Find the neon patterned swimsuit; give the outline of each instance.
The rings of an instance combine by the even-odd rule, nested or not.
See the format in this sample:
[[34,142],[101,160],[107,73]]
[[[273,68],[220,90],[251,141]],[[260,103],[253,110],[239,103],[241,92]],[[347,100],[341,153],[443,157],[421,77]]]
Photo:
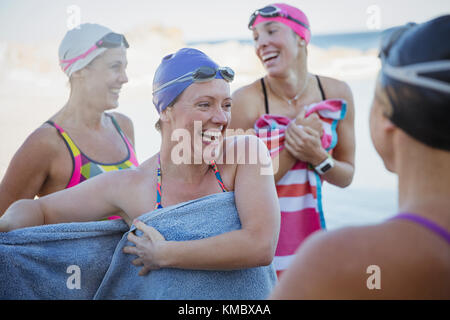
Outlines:
[[[156,209],[164,208],[163,207],[161,203],[162,190],[161,183],[161,170],[160,159],[160,155],[158,155],[158,159],[157,178],[157,196],[155,208]],[[213,159],[210,164],[210,165],[214,172],[218,183],[224,193],[228,191],[225,186],[223,182],[219,171],[216,163]]]
[[[106,164],[94,161],[84,154],[76,145],[66,132],[57,124],[51,121],[45,122],[56,128],[66,144],[72,157],[73,169],[71,177],[65,189],[70,188],[86,180],[104,172],[120,170],[138,166],[138,162],[133,148],[131,144],[112,115],[105,114],[110,117],[113,123],[123,140],[127,148],[128,154],[125,159],[119,162]],[[107,218],[111,220],[121,218],[117,216]]]

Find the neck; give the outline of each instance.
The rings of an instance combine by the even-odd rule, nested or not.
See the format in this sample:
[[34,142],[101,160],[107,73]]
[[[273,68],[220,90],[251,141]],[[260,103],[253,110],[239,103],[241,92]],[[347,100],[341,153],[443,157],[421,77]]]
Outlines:
[[[418,148],[410,148],[406,151],[407,146],[403,147],[403,152],[399,153],[395,166],[399,179],[399,212],[407,212],[416,213],[429,218],[439,223],[445,227],[450,228],[450,220],[448,216],[448,209],[450,206],[450,199],[449,195],[450,185],[450,152],[433,149],[420,144]],[[414,146],[419,145],[419,143],[415,143]]]
[[297,70],[291,70],[285,75],[281,77],[277,77],[268,75],[266,77],[268,85],[271,91],[276,95],[282,99],[289,102],[289,101],[293,102],[301,98],[303,94],[308,90],[306,90],[308,83],[309,78],[309,74],[305,66],[297,68]]
[[71,92],[70,98],[66,104],[62,109],[60,114],[64,117],[70,117],[71,123],[73,126],[80,127],[80,126],[95,130],[101,128],[104,123],[105,119],[104,114],[104,108],[99,108],[98,104],[95,104],[92,100],[86,99],[84,95],[79,94],[75,94]]
[[160,151],[161,173],[163,177],[172,179],[181,180],[187,183],[196,183],[202,180],[204,176],[209,172],[210,166],[209,164],[203,162],[203,161],[199,164],[194,163],[193,156],[191,159],[187,159],[189,163],[183,162],[185,163],[180,163],[179,159],[174,159],[172,154],[172,150],[176,150],[177,144],[178,143],[168,140],[166,136],[162,136],[162,142]]

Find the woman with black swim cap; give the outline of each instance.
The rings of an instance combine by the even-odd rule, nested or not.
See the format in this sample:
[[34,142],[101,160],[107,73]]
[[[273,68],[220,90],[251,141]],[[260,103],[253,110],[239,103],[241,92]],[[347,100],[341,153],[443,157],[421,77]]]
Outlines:
[[448,39],[450,32],[450,15],[445,15],[422,24],[411,24],[388,31],[383,40],[380,54],[382,68],[378,79],[370,117],[370,128],[372,140],[387,169],[398,174],[398,214],[384,223],[371,226],[347,228],[334,231],[316,233],[301,246],[291,267],[285,274],[271,296],[274,299],[450,299],[450,116],[450,43]]

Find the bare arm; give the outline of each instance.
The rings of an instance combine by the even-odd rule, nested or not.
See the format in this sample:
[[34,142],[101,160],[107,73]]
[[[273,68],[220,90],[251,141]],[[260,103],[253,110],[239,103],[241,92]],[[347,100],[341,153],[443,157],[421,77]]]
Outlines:
[[[235,200],[242,228],[205,239],[189,241],[156,241],[152,244],[147,242],[147,252],[140,256],[140,245],[124,248],[124,252],[138,255],[137,265],[144,265],[144,269],[148,270],[164,267],[191,269],[218,270],[246,268],[266,265],[272,262],[278,238],[280,218],[280,212],[274,183],[270,168],[268,176],[261,174],[262,164],[270,163],[270,158],[263,142],[253,136],[249,136],[250,139],[257,139],[260,148],[265,149],[265,159],[260,159],[257,164],[238,165],[235,180]],[[137,237],[132,235],[130,240],[134,241]]]
[[15,154],[11,160],[7,170],[0,184],[0,217],[12,203],[20,199],[33,199],[40,191],[50,172],[50,168],[52,159],[55,155],[55,147],[52,141],[55,134],[51,128],[47,128],[41,127],[34,131],[25,141]]
[[[99,220],[127,209],[127,201],[122,190],[130,190],[126,185],[129,180],[129,172],[125,170],[105,173],[90,179],[74,187],[56,192],[36,200],[23,200],[14,202],[0,219],[0,231],[4,232],[19,228],[27,227],[45,224],[51,224],[67,222],[78,222]],[[122,212],[122,217],[129,221],[130,219]]]

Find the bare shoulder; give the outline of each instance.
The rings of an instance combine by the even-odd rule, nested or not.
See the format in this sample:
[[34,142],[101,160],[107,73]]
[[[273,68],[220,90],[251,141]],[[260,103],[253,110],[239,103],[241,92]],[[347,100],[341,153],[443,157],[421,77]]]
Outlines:
[[[224,140],[225,148],[224,152],[224,156],[233,156],[233,163],[244,164],[266,164],[270,156],[268,149],[264,142],[259,138],[252,134],[245,134],[243,135],[227,136]],[[226,158],[227,162],[231,159]]]
[[347,101],[351,99],[353,102],[353,95],[350,86],[344,81],[329,77],[325,76],[320,76],[320,80],[326,95],[327,99],[343,99]]
[[30,152],[46,154],[51,157],[54,153],[59,151],[64,144],[63,140],[60,138],[56,128],[55,128],[49,124],[43,124],[43,125],[34,130],[26,139],[21,148],[23,148]]
[[260,79],[255,81],[247,85],[241,87],[234,91],[232,97],[233,97],[233,101],[236,99],[249,99],[253,98],[258,95],[261,91]]
[[260,84],[258,80],[250,84],[242,87],[233,92],[232,97],[233,104],[232,111],[232,117],[231,121],[230,128],[237,129],[242,129],[246,130],[253,127],[254,123],[261,114],[264,113],[264,102]]
[[134,126],[132,120],[127,116],[121,113],[117,112],[110,112],[109,114],[113,116],[116,120],[121,129],[122,129],[128,138],[132,139],[133,145],[134,143]]
[[[304,242],[298,251],[290,270],[286,272],[283,286],[289,286],[288,282],[298,277],[304,280],[302,286],[298,291],[292,290],[304,298],[347,299],[372,299],[425,298],[433,295],[431,288],[441,292],[448,289],[441,287],[437,289],[442,281],[450,279],[448,268],[449,264],[449,257],[445,258],[435,245],[431,245],[428,241],[408,228],[404,229],[391,222],[387,222],[376,225],[359,227],[350,227],[328,232],[318,232],[314,234]],[[433,280],[439,273],[444,279]],[[377,278],[379,287],[377,288]]]
[[282,276],[280,282],[271,295],[271,299],[353,299],[363,294],[366,289],[366,271],[368,266],[374,263],[368,260],[370,249],[367,243],[367,237],[363,237],[367,228],[355,228],[351,227],[333,231],[318,231],[305,240],[297,252],[292,263]]

